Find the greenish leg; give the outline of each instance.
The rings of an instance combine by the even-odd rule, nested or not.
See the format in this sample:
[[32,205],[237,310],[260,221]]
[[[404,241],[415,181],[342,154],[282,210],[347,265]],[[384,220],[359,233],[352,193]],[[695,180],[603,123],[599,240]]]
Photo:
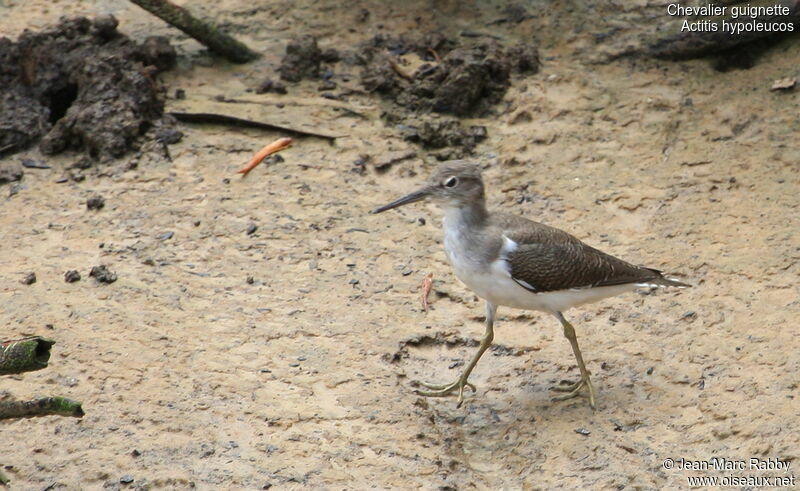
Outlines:
[[589,400],[590,406],[595,410],[595,391],[590,379],[589,373],[585,366],[579,346],[574,328],[564,317],[560,312],[556,312],[556,316],[563,326],[564,334],[571,344],[581,375],[581,380],[573,384],[562,386],[558,386],[552,387],[552,390],[567,392],[566,394],[552,398],[555,401],[561,401],[570,399],[578,396],[584,387],[588,389]]
[[490,346],[493,340],[493,324],[495,317],[497,306],[486,301],[486,310],[485,333],[477,352],[457,380],[448,384],[432,384],[420,382],[421,385],[432,390],[428,391],[415,390],[415,392],[420,395],[430,397],[443,397],[449,395],[458,390],[458,407],[462,406],[464,388],[469,387],[474,393],[476,389],[474,385],[468,382],[468,378],[474,368],[483,354]]

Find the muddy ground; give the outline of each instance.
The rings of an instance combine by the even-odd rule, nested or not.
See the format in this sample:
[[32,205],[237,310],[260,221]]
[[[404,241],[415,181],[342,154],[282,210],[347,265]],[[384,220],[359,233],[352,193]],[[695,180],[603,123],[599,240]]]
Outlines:
[[[797,416],[800,379],[798,195],[798,92],[770,92],[774,79],[798,76],[799,44],[787,41],[764,53],[752,69],[716,72],[708,61],[670,62],[625,59],[602,64],[603,56],[654,32],[665,17],[662,2],[528,2],[522,12],[494,2],[416,2],[400,7],[384,2],[247,2],[232,0],[193,6],[265,55],[255,63],[234,66],[210,57],[199,45],[128,3],[103,1],[1,3],[0,32],[11,37],[55,23],[60,15],[116,15],[120,30],[139,42],[150,35],[166,35],[178,51],[178,67],[161,81],[192,96],[239,98],[264,103],[264,117],[343,135],[334,142],[300,137],[281,157],[242,179],[233,173],[261,146],[285,134],[264,130],[180,124],[185,136],[165,154],[144,151],[84,171],[85,179],[61,179],[79,153],[45,156],[34,148],[3,159],[5,165],[29,158],[51,168],[24,168],[23,180],[0,187],[0,296],[2,338],[41,335],[57,340],[49,369],[2,379],[2,397],[66,396],[83,401],[87,416],[80,420],[52,417],[1,423],[0,460],[15,489],[155,488],[552,488],[649,489],[686,486],[689,475],[797,475],[800,423]],[[312,33],[323,48],[349,49],[379,33],[397,34],[417,30],[439,31],[456,38],[493,34],[506,44],[535,40],[543,66],[536,75],[513,75],[509,89],[488,112],[462,122],[487,127],[487,138],[475,147],[473,158],[485,165],[490,204],[564,229],[610,253],[666,271],[695,286],[689,290],[633,293],[569,312],[600,396],[596,412],[582,399],[551,403],[550,385],[578,376],[570,348],[555,320],[543,314],[501,309],[493,349],[471,376],[479,391],[459,409],[453,399],[425,399],[413,394],[413,380],[450,381],[482,333],[482,305],[451,273],[442,250],[439,215],[433,206],[418,205],[374,217],[368,210],[414,188],[435,163],[435,156],[380,118],[387,105],[379,96],[354,89],[359,69],[341,64],[333,76],[339,101],[321,96],[319,79],[286,84],[288,94],[248,92],[277,74],[289,38]],[[793,463],[789,473],[665,470],[664,459],[711,459],[779,458]],[[422,312],[418,287],[427,273],[435,275],[431,312]],[[114,283],[99,283],[88,272],[101,263],[118,277]],[[101,195],[105,206],[87,210],[87,199]],[[79,270],[81,281],[64,282],[67,270]],[[375,170],[390,155],[409,156]],[[29,286],[20,282],[32,271],[38,280]]]

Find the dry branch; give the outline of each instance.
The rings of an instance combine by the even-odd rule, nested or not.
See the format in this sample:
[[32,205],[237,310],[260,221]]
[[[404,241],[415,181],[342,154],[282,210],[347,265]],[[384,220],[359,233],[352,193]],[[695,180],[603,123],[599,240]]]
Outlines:
[[130,0],[132,2],[187,34],[209,48],[209,50],[230,60],[237,63],[244,63],[257,59],[260,55],[232,37],[220,32],[215,26],[194,17],[185,9],[173,4],[167,0]]

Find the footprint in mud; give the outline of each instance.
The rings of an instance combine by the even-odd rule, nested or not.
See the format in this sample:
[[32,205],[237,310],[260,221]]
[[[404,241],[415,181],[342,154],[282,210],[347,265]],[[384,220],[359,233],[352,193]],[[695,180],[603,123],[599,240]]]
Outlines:
[[[427,382],[449,382],[457,378],[464,366],[474,355],[480,343],[477,338],[468,338],[460,336],[454,332],[440,332],[425,334],[406,339],[400,342],[398,350],[393,353],[384,355],[384,360],[393,365],[403,365],[404,371],[409,370],[413,388],[421,387],[418,381],[423,380]],[[529,358],[521,356],[532,351],[538,351],[540,347],[511,347],[500,344],[493,344],[486,353],[504,358],[499,367],[497,361],[488,361],[486,356],[477,367],[470,378],[473,382],[477,379],[485,379],[497,374],[506,374],[525,369]],[[483,381],[478,385],[484,385]]]

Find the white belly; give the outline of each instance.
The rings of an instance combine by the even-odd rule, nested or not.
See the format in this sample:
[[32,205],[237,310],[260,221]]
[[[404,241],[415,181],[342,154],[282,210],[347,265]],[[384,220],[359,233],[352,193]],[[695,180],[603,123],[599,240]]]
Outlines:
[[455,267],[456,276],[480,297],[498,306],[505,306],[514,308],[543,311],[550,313],[563,312],[571,308],[594,302],[623,293],[635,290],[638,285],[630,284],[590,288],[562,290],[540,293],[534,293],[524,288],[514,281],[508,273],[506,261],[497,260],[493,263],[491,269],[485,272],[472,271],[468,272]]

